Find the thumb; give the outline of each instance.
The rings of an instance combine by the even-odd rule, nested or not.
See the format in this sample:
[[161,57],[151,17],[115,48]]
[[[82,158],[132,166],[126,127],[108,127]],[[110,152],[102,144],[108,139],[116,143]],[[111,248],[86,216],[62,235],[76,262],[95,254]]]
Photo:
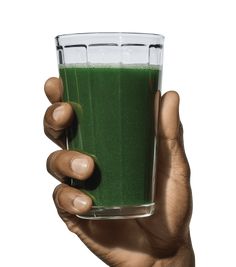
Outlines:
[[158,139],[159,143],[158,152],[158,167],[159,171],[161,170],[169,176],[181,179],[189,179],[190,171],[187,159],[184,148],[183,141],[183,132],[182,125],[180,121],[179,112],[179,107],[180,99],[178,93],[174,91],[170,91],[162,96],[161,101],[159,115],[159,120]]
[[179,108],[179,102],[180,102],[178,93],[174,91],[170,91],[168,92],[162,96],[159,117],[159,137],[163,139],[168,139],[172,140],[174,139],[178,139],[178,138],[180,134],[180,129]]
[[[170,91],[163,95],[160,102],[159,114],[158,118],[159,126],[157,139],[158,139],[157,161],[156,176],[156,185],[155,202],[157,207],[157,211],[154,217],[150,217],[150,221],[149,228],[153,234],[153,236],[157,236],[161,247],[167,248],[176,249],[176,245],[188,236],[188,227],[191,216],[192,204],[191,190],[189,180],[190,174],[190,170],[187,159],[185,155],[182,139],[182,129],[179,114],[179,96],[175,91]],[[158,105],[158,101],[156,101],[156,108]],[[157,107],[155,111],[159,111]]]
[[183,133],[179,115],[179,101],[180,103],[179,95],[173,91],[165,93],[161,99],[159,118],[158,147],[157,162],[157,176],[156,199],[156,203],[158,203],[159,210],[158,214],[160,223],[159,227],[162,228],[163,240],[174,240],[184,235],[185,236],[188,230],[188,225],[191,217],[192,201],[190,183],[190,170],[186,155],[185,154],[183,143]]

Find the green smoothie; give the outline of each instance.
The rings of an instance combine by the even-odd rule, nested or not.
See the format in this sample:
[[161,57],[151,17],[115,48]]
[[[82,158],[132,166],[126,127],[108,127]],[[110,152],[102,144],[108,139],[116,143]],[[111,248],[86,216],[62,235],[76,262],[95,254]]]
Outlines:
[[160,71],[157,67],[137,66],[126,66],[121,68],[117,66],[107,66],[97,65],[89,67],[81,65],[68,66],[60,66],[60,75],[63,81],[64,89],[64,101],[70,102],[74,109],[76,116],[72,126],[68,131],[68,148],[72,150],[77,150],[92,156],[95,160],[96,166],[94,173],[88,180],[82,182],[72,179],[72,185],[80,188],[92,197],[94,206],[103,206],[107,207],[129,205],[140,205],[152,203],[151,195],[154,147],[154,97],[157,90]]

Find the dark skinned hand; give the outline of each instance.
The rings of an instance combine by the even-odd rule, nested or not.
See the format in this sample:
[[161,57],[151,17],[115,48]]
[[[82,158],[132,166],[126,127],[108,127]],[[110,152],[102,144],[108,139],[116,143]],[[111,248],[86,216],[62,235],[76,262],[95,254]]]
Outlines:
[[[156,205],[156,213],[148,218],[120,220],[89,220],[78,218],[75,214],[82,214],[88,211],[92,205],[92,200],[82,192],[63,183],[65,177],[71,177],[81,180],[86,179],[92,174],[94,166],[93,159],[87,155],[74,151],[65,150],[65,129],[69,127],[73,119],[74,114],[70,104],[61,102],[62,90],[61,80],[57,78],[49,78],[45,84],[45,93],[52,104],[45,113],[44,124],[45,134],[63,149],[49,155],[47,162],[47,168],[50,174],[62,183],[55,188],[53,197],[58,213],[69,229],[79,237],[90,250],[109,266],[136,267],[166,266],[171,267],[194,267],[194,254],[191,243],[189,228],[192,210],[192,197],[190,183],[190,168],[184,151],[182,126],[179,117],[179,95],[173,91],[165,93],[161,98],[159,112],[158,134],[159,145],[156,165],[157,171],[157,186],[155,199]],[[156,107],[159,102],[157,93]]]

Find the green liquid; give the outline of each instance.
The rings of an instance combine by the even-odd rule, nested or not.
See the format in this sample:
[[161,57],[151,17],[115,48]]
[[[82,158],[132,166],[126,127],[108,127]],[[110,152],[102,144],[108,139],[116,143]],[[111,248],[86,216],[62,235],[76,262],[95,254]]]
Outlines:
[[153,159],[154,151],[154,97],[158,87],[158,81],[160,73],[159,68],[138,66],[121,68],[113,66],[103,66],[85,67],[79,66],[72,66],[60,67],[60,75],[63,81],[64,89],[64,101],[70,102],[73,106],[76,114],[76,118],[72,126],[68,131],[68,148],[72,150],[77,150],[92,156],[96,163],[96,168],[94,174],[86,181],[81,182],[73,179],[73,185],[78,186],[92,197],[95,206],[108,206],[135,205],[148,204],[152,202],[152,194],[151,190],[152,184]]

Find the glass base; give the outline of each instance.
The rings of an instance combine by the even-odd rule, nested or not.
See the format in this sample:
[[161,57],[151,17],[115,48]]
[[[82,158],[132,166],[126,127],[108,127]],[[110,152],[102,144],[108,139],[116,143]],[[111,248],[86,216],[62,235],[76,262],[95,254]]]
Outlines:
[[155,209],[155,203],[151,203],[151,204],[128,206],[116,206],[112,207],[96,206],[92,207],[92,208],[88,213],[81,215],[77,215],[79,218],[95,220],[112,219],[126,219],[139,218],[151,216],[154,213]]

